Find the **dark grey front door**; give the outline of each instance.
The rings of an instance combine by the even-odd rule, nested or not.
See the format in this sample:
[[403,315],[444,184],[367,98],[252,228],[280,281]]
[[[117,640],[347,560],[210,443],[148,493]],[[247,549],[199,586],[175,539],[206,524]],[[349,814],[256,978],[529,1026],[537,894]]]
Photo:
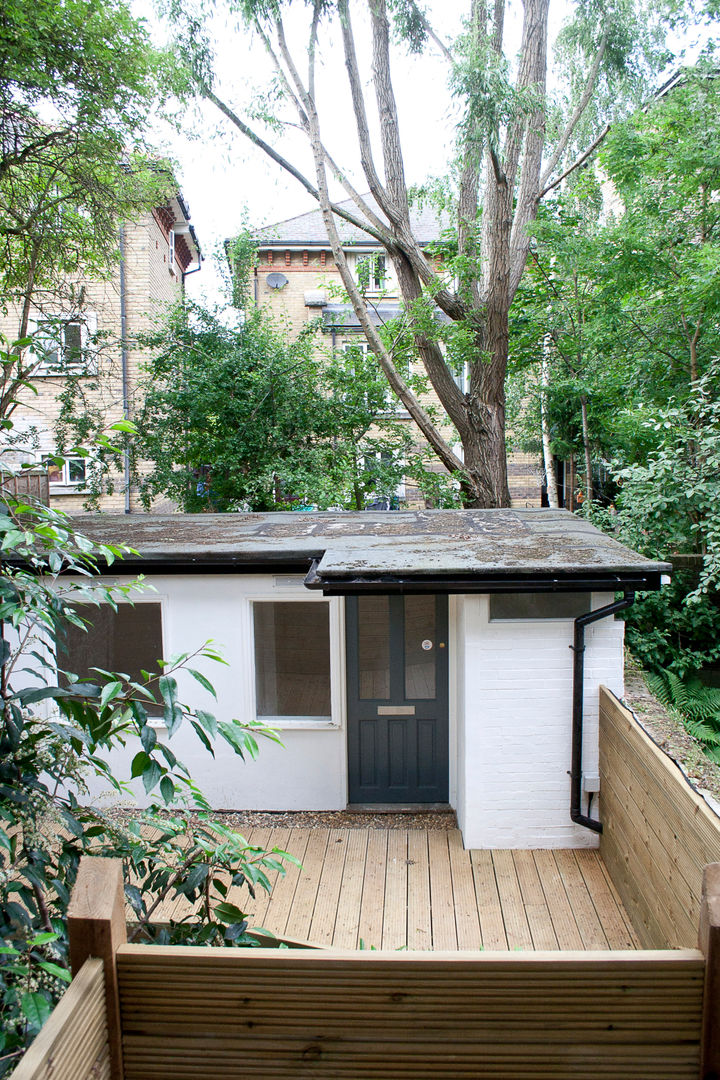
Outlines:
[[447,596],[426,595],[383,596],[372,595],[346,598],[348,713],[349,803],[443,803],[448,801],[448,685]]

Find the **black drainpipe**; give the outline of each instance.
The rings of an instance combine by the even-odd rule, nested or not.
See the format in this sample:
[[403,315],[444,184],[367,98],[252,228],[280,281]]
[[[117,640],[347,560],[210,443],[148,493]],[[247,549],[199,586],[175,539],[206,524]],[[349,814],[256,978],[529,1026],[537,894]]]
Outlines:
[[570,648],[574,650],[573,677],[572,739],[571,794],[570,816],[572,821],[598,833],[602,833],[602,823],[582,814],[582,759],[585,627],[590,624],[603,619],[629,607],[634,603],[635,597],[634,593],[626,593],[623,599],[578,617],[574,621],[574,643]]

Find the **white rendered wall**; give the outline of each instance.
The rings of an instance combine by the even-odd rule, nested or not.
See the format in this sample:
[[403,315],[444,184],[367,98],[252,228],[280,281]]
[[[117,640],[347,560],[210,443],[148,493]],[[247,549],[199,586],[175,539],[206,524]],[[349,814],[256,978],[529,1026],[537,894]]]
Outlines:
[[[466,644],[458,698],[458,817],[466,848],[520,848],[597,847],[599,835],[571,822],[569,815],[571,746],[573,620],[526,620],[490,621],[488,596],[465,596],[458,604],[458,641]],[[623,691],[623,622],[609,618],[586,628],[583,770],[585,774],[598,772],[598,687],[603,683],[620,697]],[[593,594],[593,609],[612,602],[612,595]]]
[[[149,578],[154,590],[137,593],[136,602],[162,602],[164,657],[195,650],[209,638],[219,646],[228,666],[206,661],[191,664],[208,676],[217,693],[217,702],[188,675],[178,674],[179,696],[184,703],[213,713],[220,720],[237,719],[251,721],[255,719],[255,689],[252,620],[252,600],[296,600],[330,604],[332,722],[287,720],[279,731],[283,748],[261,738],[259,759],[242,761],[222,740],[215,743],[215,759],[203,747],[191,729],[182,727],[167,743],[178,758],[190,767],[191,775],[214,809],[245,809],[272,810],[305,809],[328,810],[344,808],[347,804],[343,600],[327,600],[303,588],[301,579],[236,574],[232,575],[178,575]],[[112,758],[115,777],[128,778],[132,759],[140,748],[139,739],[132,738],[124,750],[116,752]],[[105,791],[96,785],[91,790],[92,797],[118,802],[118,794]],[[144,800],[140,784],[132,786],[142,806]],[[166,739],[165,728],[158,731],[159,740]]]

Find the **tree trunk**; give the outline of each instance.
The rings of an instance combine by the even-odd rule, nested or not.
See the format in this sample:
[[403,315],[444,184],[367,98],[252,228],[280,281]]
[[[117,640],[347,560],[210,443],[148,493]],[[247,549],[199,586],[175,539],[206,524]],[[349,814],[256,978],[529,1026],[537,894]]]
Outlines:
[[593,495],[592,462],[590,445],[587,400],[587,396],[583,393],[580,400],[581,405],[582,435],[584,452],[585,468],[585,497],[587,505],[591,505],[593,500]]
[[546,487],[549,508],[559,508],[559,501],[557,485],[554,467],[548,416],[549,367],[547,354],[548,340],[547,335],[543,345],[543,358],[541,366],[541,393],[540,400],[543,461],[546,480]]

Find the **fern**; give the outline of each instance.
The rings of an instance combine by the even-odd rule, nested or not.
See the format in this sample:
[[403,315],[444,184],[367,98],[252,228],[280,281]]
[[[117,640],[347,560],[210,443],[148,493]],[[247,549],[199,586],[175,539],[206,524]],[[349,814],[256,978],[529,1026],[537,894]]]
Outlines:
[[670,670],[661,674],[655,673],[646,675],[646,681],[649,689],[662,704],[679,712],[686,730],[701,743],[706,754],[714,761],[720,764],[720,689],[704,685],[698,676],[690,676],[683,679]]
[[720,730],[711,726],[706,722],[687,719],[685,723],[686,730],[695,738],[709,746],[716,746],[720,747]]

